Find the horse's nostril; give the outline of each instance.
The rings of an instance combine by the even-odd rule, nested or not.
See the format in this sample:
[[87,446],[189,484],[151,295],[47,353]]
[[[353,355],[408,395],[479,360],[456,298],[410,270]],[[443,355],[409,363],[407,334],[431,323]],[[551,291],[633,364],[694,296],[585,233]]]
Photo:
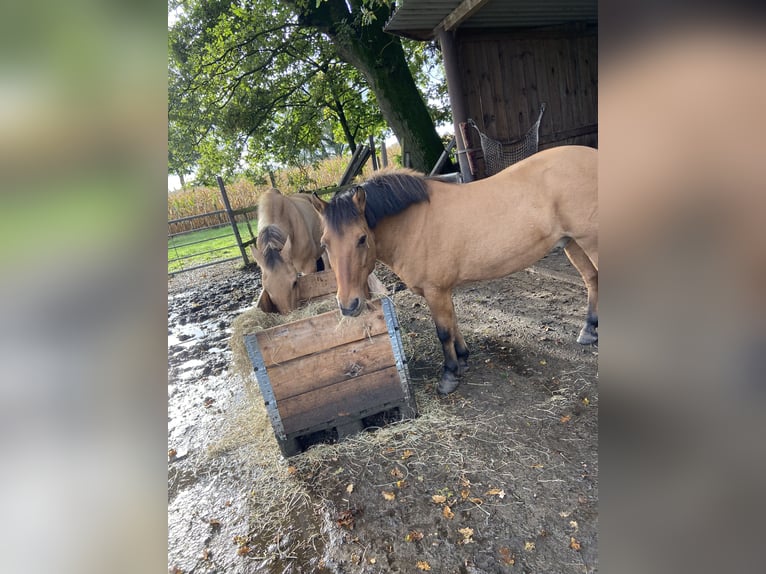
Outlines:
[[340,308],[343,315],[350,316],[354,315],[358,308],[359,308],[360,302],[359,298],[355,298],[351,303],[349,307],[344,307],[340,304]]

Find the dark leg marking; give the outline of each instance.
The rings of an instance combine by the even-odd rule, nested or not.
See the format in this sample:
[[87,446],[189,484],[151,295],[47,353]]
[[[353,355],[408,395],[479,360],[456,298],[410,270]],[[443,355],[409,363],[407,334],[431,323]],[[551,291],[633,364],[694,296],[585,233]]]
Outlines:
[[455,357],[455,347],[454,338],[448,328],[436,325],[437,336],[442,344],[445,358],[444,369],[442,377],[437,387],[437,392],[441,395],[446,395],[454,391],[459,384],[458,375],[460,371],[459,365]]
[[458,365],[457,361],[451,358],[454,353],[447,352],[451,349],[450,348],[454,350],[454,340],[449,330],[443,327],[437,326],[436,328],[437,332],[437,336],[442,344],[444,350],[445,360],[444,369],[456,374],[458,371]]
[[577,339],[577,342],[583,345],[593,344],[598,341],[598,334],[597,330],[598,324],[598,315],[590,310],[588,310],[585,324],[581,330]]

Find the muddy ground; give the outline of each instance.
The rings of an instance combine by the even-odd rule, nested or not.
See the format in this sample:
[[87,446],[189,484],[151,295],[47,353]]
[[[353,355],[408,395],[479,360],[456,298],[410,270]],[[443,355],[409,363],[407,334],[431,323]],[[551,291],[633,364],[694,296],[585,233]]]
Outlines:
[[[260,289],[259,271],[222,265],[168,279],[168,564],[170,572],[361,573],[391,572],[488,573],[589,573],[598,571],[597,347],[581,347],[575,341],[585,310],[585,287],[560,250],[527,270],[499,280],[462,287],[455,292],[455,305],[462,331],[471,352],[470,367],[456,393],[439,399],[434,389],[441,374],[442,353],[424,300],[405,290],[393,292],[420,417],[365,432],[339,444],[321,444],[285,461],[281,456],[253,380],[237,376],[231,367],[230,326],[237,314],[251,306]],[[391,289],[398,279],[383,268],[377,273]]]

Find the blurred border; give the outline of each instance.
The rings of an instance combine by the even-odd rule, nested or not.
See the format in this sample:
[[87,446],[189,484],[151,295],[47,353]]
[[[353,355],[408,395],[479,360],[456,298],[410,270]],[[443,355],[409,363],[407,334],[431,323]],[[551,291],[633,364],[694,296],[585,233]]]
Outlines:
[[4,458],[0,482],[0,506],[5,510],[0,542],[4,570],[11,572],[146,572],[166,569],[166,445],[165,360],[166,268],[159,245],[165,244],[167,49],[166,7],[162,4],[76,0],[69,2],[12,3],[4,6],[0,27],[0,259],[2,266],[0,289],[2,396],[0,422]]
[[606,572],[742,572],[759,570],[759,526],[764,505],[760,487],[764,471],[763,425],[760,414],[764,407],[766,248],[764,231],[766,150],[762,140],[766,127],[766,41],[762,8],[754,3],[678,2],[605,2],[600,5],[599,104],[601,260],[600,361],[600,565]]
[[[3,472],[0,479],[0,503],[5,511],[0,546],[7,571],[130,572],[166,569],[166,447],[165,358],[166,268],[158,245],[164,245],[166,181],[166,11],[163,5],[75,0],[6,6],[0,29],[0,166],[3,205],[0,214],[2,281],[0,285]],[[600,72],[601,348],[601,568],[609,572],[750,571],[758,566],[764,454],[763,435],[766,266],[764,232],[766,58],[762,10],[756,3],[628,2],[601,2]]]

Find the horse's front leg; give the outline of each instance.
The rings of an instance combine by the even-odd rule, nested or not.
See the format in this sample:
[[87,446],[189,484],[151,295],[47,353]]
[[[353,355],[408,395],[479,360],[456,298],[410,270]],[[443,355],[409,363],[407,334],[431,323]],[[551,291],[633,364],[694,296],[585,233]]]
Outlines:
[[459,377],[465,369],[468,352],[463,339],[457,329],[451,291],[435,290],[424,290],[424,296],[428,305],[435,324],[437,335],[442,345],[444,356],[444,368],[442,377],[437,387],[437,392],[443,396],[454,391],[459,384]]

